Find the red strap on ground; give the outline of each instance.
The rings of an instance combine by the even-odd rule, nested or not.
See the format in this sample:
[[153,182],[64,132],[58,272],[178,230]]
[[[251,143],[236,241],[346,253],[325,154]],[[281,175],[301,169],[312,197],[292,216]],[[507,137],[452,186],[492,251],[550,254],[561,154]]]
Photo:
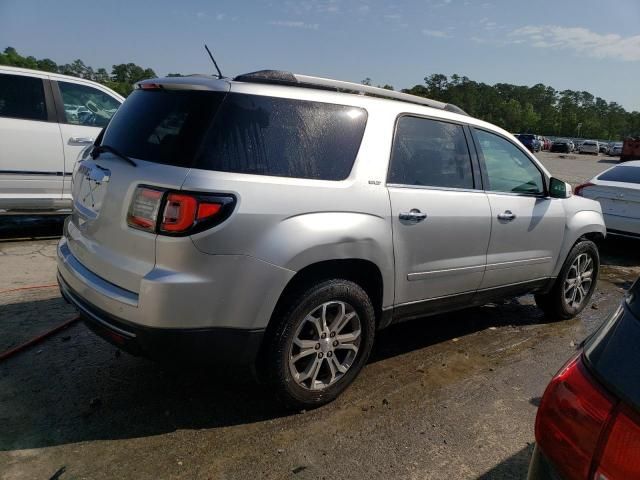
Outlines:
[[40,335],[35,337],[24,343],[6,351],[0,354],[0,363],[13,355],[30,347],[40,342],[46,338],[68,327],[80,319],[79,315],[69,320]]

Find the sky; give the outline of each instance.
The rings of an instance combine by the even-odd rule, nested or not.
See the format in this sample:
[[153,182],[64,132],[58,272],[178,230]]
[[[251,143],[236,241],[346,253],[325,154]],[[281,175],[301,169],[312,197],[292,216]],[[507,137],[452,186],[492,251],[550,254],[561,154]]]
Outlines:
[[616,101],[628,110],[640,110],[640,0],[313,0],[291,1],[259,0],[251,1],[157,0],[151,1],[0,0],[0,49],[13,45],[21,54],[67,63],[79,58],[95,68],[130,62],[154,69],[160,76],[170,72],[207,73],[213,70],[202,44],[207,42],[225,75],[231,76],[261,69],[277,69],[358,82],[369,77],[374,85],[392,84],[397,90],[422,83],[425,76],[435,73],[457,74],[490,84],[503,82],[530,86],[540,82],[558,89],[586,90],[609,101]]

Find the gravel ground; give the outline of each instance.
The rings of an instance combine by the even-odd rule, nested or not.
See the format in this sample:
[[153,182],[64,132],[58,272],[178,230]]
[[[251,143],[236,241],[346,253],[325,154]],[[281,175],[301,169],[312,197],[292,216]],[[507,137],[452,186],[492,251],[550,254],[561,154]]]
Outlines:
[[[546,384],[583,338],[599,326],[640,272],[640,250],[633,241],[608,239],[602,248],[603,272],[591,305],[576,320],[547,323],[529,296],[460,312],[399,324],[380,333],[372,358],[352,387],[335,403],[311,412],[284,412],[265,389],[234,373],[184,369],[166,370],[153,363],[118,352],[78,323],[40,344],[0,364],[0,479],[48,479],[62,470],[58,479],[166,478],[241,479],[249,478],[336,479],[442,479],[524,479],[532,448],[534,414]],[[4,221],[0,216],[0,236],[13,238],[0,244],[0,352],[74,316],[73,310],[62,301],[55,286],[54,240],[28,237],[56,236],[61,224],[48,218],[47,228],[24,229],[19,220]],[[567,158],[545,153],[538,155],[553,174],[576,185],[609,166],[607,158],[585,157]],[[12,290],[33,285],[42,285],[42,289]]]

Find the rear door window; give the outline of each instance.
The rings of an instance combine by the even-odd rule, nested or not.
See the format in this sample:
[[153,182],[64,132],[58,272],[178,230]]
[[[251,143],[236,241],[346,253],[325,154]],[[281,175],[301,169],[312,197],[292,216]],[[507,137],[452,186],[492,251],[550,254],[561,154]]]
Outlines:
[[470,189],[474,187],[471,159],[462,125],[418,117],[402,116],[397,123],[388,178],[388,183],[417,186],[428,186],[450,188],[463,188]]
[[30,120],[47,121],[47,113],[45,105],[45,97],[42,79],[26,76],[18,75],[0,74],[0,117],[6,117]]

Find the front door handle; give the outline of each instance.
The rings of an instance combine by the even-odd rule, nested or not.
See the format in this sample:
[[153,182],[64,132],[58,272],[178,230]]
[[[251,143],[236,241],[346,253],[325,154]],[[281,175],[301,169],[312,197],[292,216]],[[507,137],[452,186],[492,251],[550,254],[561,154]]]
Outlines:
[[94,138],[88,137],[70,137],[69,140],[69,144],[74,145],[84,145],[93,144],[94,142]]
[[418,209],[412,209],[408,212],[401,212],[399,215],[399,219],[403,221],[414,223],[418,223],[422,221],[427,218],[427,214],[422,212]]
[[511,212],[510,210],[506,210],[505,212],[498,214],[497,218],[500,220],[507,221],[511,221],[515,219],[516,215]]

